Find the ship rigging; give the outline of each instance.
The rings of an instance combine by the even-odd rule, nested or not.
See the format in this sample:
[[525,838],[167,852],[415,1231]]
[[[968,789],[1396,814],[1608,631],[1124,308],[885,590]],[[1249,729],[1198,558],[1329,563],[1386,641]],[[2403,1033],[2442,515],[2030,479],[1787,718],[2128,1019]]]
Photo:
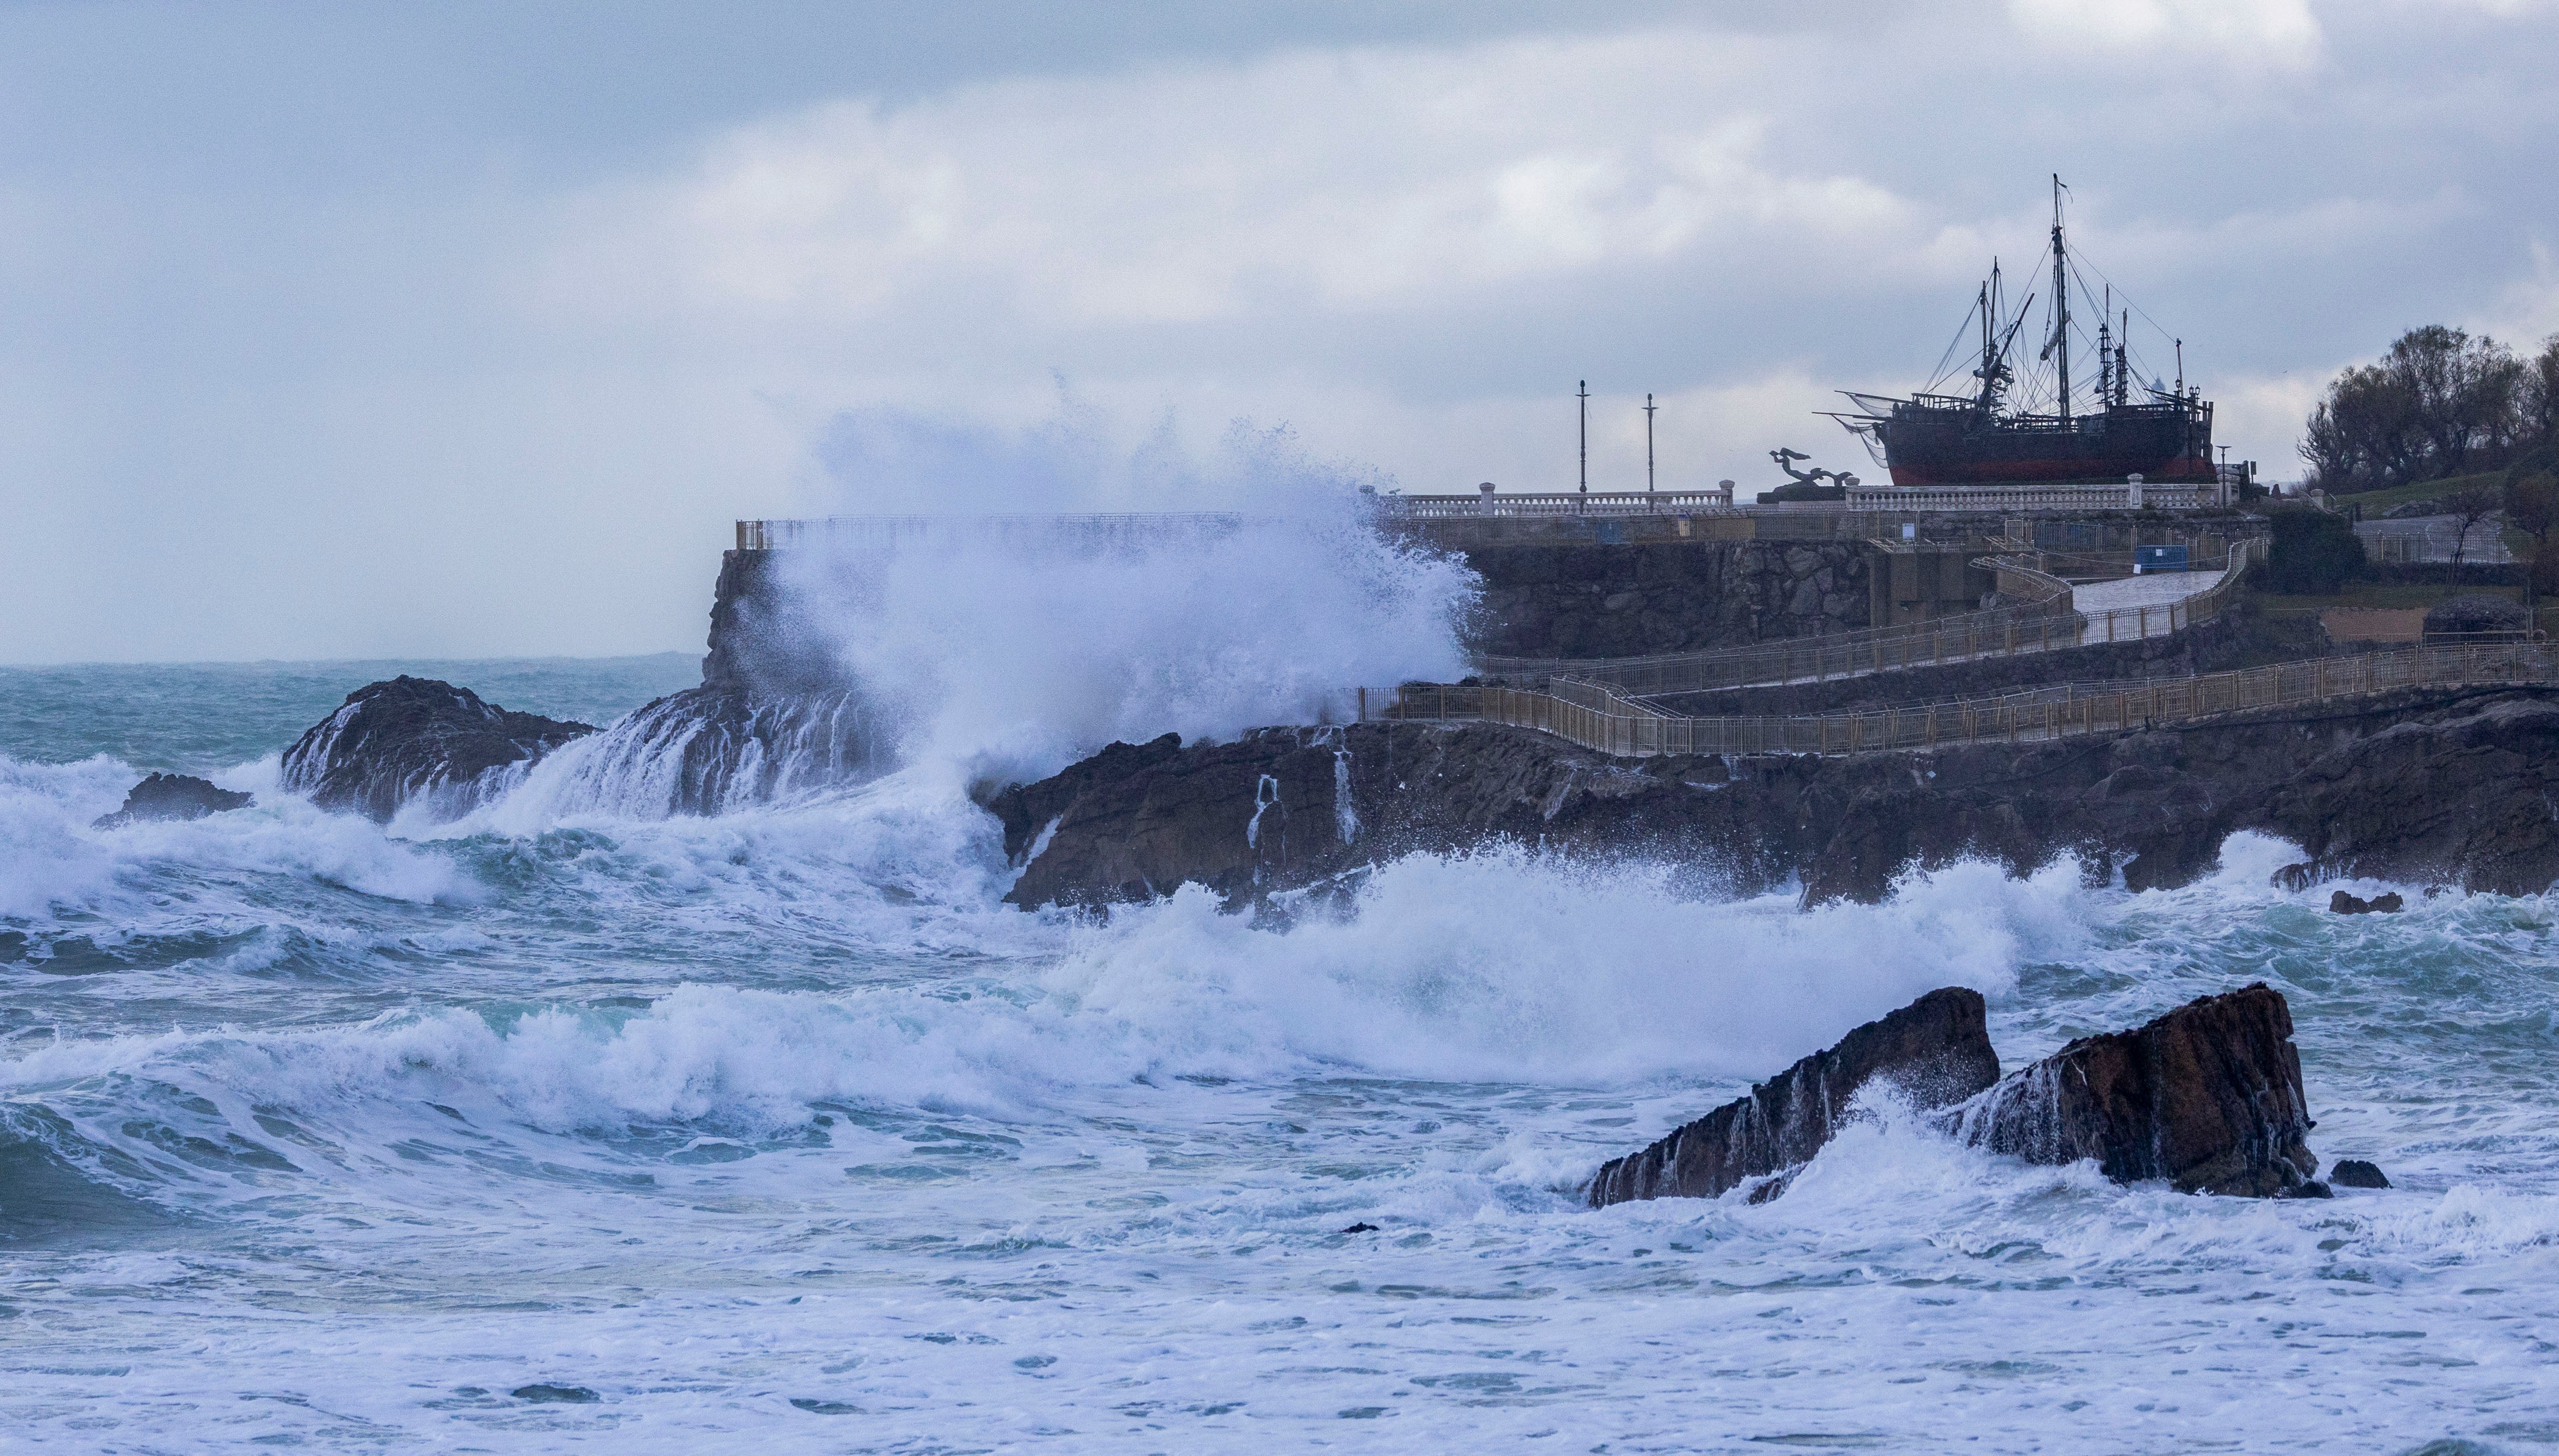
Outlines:
[[[2077,334],[2071,303],[2074,280],[2082,299],[2092,294],[2065,236],[2063,207],[2067,190],[2055,175],[2049,243],[2050,287],[2040,350],[2022,375],[2013,357],[2036,296],[2032,292],[2012,309],[1998,261],[1927,384],[1907,397],[1840,390],[1856,408],[1826,413],[1862,438],[1896,487],[2124,480],[2135,473],[2155,482],[2214,481],[2211,441],[2212,404],[2183,379],[2182,340],[2170,340],[2177,357],[2177,383],[2159,376],[2142,386],[2129,341],[2136,310],[2128,304],[2118,314],[2113,284],[2107,280],[2095,336]],[[2074,341],[2093,347],[2097,368],[2092,388],[2074,389],[2071,369]],[[1944,390],[1964,362],[1973,364],[1970,388],[1961,394]],[[1975,359],[1957,362],[1968,335],[1978,340]]]

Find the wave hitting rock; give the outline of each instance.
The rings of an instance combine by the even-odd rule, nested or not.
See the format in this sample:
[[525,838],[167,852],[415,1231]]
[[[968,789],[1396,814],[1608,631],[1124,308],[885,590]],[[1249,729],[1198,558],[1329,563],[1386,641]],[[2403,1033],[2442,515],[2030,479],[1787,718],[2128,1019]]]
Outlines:
[[282,757],[283,787],[308,794],[315,804],[328,809],[354,809],[386,823],[412,799],[430,798],[442,816],[456,816],[484,799],[497,771],[530,764],[559,747],[596,731],[592,725],[504,709],[448,682],[404,675],[357,688],[331,717],[311,727]]
[[1781,1193],[1786,1178],[1833,1137],[1868,1083],[1886,1081],[1962,1142],[2050,1166],[2093,1159],[2106,1177],[2121,1184],[2163,1179],[2179,1192],[2281,1197],[2328,1197],[2304,1138],[2311,1127],[2288,1004],[2280,993],[2258,982],[2235,992],[2202,997],[2133,1030],[2082,1039],[2003,1080],[1986,1032],[1984,998],[1960,986],[1941,989],[1856,1031],[1738,1098],[1634,1154],[1603,1164],[1588,1189],[1590,1207],[1661,1197],[1716,1197],[1760,1177],[1753,1203]]
[[1854,1098],[1872,1080],[1885,1079],[1924,1109],[1954,1105],[1990,1088],[1999,1081],[1999,1061],[1987,1035],[1985,998],[1969,988],[1947,987],[1854,1030],[1836,1046],[1803,1059],[1771,1081],[1644,1149],[1603,1165],[1589,1188],[1590,1207],[1661,1197],[1716,1197],[1756,1177],[1783,1173],[1808,1161],[1848,1118]]

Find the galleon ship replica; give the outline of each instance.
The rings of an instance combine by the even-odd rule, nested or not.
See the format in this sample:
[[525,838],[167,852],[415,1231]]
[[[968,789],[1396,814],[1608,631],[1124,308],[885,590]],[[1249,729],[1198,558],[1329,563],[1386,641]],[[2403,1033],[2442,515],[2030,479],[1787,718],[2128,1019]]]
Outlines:
[[[2136,473],[2149,482],[2213,482],[2212,404],[2184,383],[2181,341],[2176,341],[2178,380],[2139,384],[2128,337],[2134,309],[2117,315],[2110,283],[2093,340],[2081,333],[2078,342],[2093,344],[2097,364],[2093,388],[2075,388],[2071,369],[2075,325],[2070,292],[2074,278],[2084,299],[2091,293],[2067,247],[2062,220],[2063,188],[2056,176],[2050,243],[2051,291],[2041,349],[2022,379],[2011,354],[2035,297],[2008,308],[1997,261],[1964,325],[1927,387],[1904,398],[1844,391],[1857,409],[1830,415],[1864,438],[1896,487],[2064,482],[2122,482]],[[1978,324],[1978,362],[1968,393],[1933,392],[1952,379],[1959,353]]]

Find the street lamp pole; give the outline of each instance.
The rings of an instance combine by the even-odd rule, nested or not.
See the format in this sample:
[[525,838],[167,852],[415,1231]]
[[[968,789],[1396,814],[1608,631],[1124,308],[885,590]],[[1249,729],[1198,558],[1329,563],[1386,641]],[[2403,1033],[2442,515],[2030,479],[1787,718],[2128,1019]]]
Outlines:
[[1580,480],[1579,490],[1582,494],[1587,494],[1587,398],[1586,379],[1581,381],[1578,396],[1580,403]]
[[1655,491],[1654,450],[1654,417],[1655,411],[1654,396],[1648,390],[1645,411],[1647,418],[1647,493]]

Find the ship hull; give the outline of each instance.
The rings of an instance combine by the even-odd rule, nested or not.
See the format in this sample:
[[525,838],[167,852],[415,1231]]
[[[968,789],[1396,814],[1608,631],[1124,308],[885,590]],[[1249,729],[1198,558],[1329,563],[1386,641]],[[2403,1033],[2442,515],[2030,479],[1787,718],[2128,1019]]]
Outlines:
[[1895,487],[2106,481],[2118,484],[2134,473],[2156,483],[2210,482],[2218,477],[2211,459],[2209,404],[2191,410],[2171,406],[2131,406],[2065,422],[2055,419],[1982,421],[1972,411],[1902,406],[1873,427]]

